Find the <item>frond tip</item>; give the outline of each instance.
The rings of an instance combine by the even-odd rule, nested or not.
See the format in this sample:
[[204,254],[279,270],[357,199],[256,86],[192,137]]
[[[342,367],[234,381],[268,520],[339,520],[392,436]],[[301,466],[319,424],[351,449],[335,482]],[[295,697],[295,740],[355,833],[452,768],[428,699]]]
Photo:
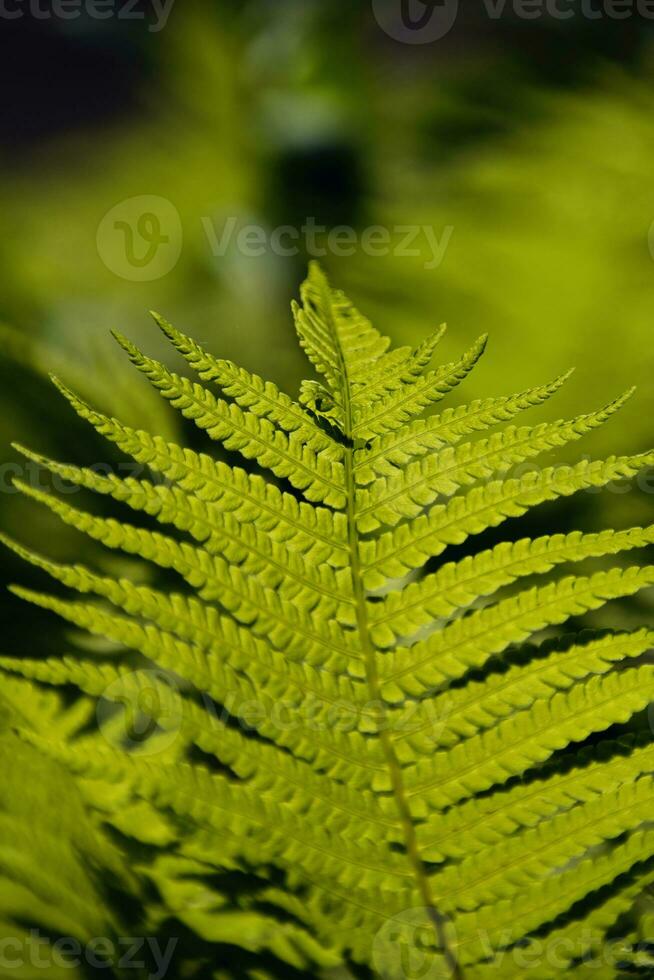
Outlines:
[[[511,956],[557,942],[558,976],[586,976],[610,933],[623,926],[630,937],[640,894],[653,878],[654,835],[647,821],[652,802],[653,744],[639,735],[615,737],[654,698],[653,629],[556,635],[555,628],[654,584],[653,565],[606,567],[604,559],[654,545],[654,526],[524,537],[475,551],[474,537],[549,501],[635,475],[654,462],[654,452],[557,466],[548,459],[552,451],[592,435],[624,406],[632,389],[597,411],[552,423],[515,425],[515,418],[553,398],[572,372],[537,387],[420,417],[464,381],[486,349],[485,334],[460,359],[432,368],[444,327],[414,348],[394,348],[314,264],[292,311],[300,343],[320,378],[304,382],[297,400],[231,361],[217,358],[158,314],[153,320],[200,380],[183,378],[115,334],[131,362],[169,402],[221,448],[221,459],[186,449],[99,413],[53,378],[78,415],[152,474],[136,479],[61,463],[18,447],[25,456],[59,478],[151,517],[162,530],[96,515],[17,480],[19,490],[88,537],[168,572],[160,587],[51,561],[6,538],[1,541],[55,582],[86,597],[83,602],[17,586],[15,594],[116,645],[110,660],[81,655],[49,660],[1,658],[0,669],[46,685],[76,685],[86,696],[122,704],[140,701],[147,683],[133,669],[134,655],[161,679],[175,678],[180,739],[169,748],[168,696],[148,700],[154,733],[151,751],[87,736],[83,744],[32,733],[24,736],[83,780],[122,786],[160,819],[177,816],[164,840],[185,860],[200,860],[207,875],[245,869],[265,883],[265,922],[276,908],[293,937],[323,965],[352,960],[389,974],[380,934],[412,909],[427,911],[420,947],[453,978],[513,977]],[[122,833],[144,834],[118,811],[112,816]],[[547,468],[515,469],[546,454]],[[554,977],[547,963],[536,976]],[[464,558],[449,549],[467,545]]]

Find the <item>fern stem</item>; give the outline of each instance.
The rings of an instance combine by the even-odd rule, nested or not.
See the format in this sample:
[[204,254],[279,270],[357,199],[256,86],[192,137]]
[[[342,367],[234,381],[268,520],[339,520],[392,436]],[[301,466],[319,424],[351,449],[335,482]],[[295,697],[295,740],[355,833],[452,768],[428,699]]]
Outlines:
[[435,932],[437,941],[453,980],[464,980],[463,973],[455,955],[449,947],[445,928],[446,920],[436,904],[426,870],[420,854],[413,818],[405,790],[401,768],[385,722],[387,711],[382,697],[377,665],[376,651],[370,638],[366,598],[359,554],[355,490],[353,418],[351,394],[347,368],[336,328],[332,325],[344,383],[343,390],[344,433],[346,440],[344,467],[348,539],[357,625],[364,657],[366,676],[370,697],[379,707],[379,737],[391,780],[392,790],[401,823],[405,846],[421,897]]
[[398,810],[406,849],[419,890],[433,926],[437,940],[451,974],[452,980],[464,980],[463,973],[447,941],[444,917],[436,905],[424,864],[420,856],[413,819],[405,790],[402,774],[393,743],[385,725],[386,708],[382,698],[374,647],[370,641],[366,603],[359,560],[354,498],[353,449],[348,446],[345,467],[347,499],[348,538],[355,597],[357,625],[365,658],[366,677],[371,699],[380,706],[379,737],[390,775],[394,799]]

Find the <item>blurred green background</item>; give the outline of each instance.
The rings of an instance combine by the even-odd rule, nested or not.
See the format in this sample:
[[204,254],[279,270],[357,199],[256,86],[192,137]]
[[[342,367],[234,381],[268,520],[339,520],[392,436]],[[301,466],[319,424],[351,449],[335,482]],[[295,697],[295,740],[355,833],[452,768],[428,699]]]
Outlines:
[[[379,23],[400,1],[290,0],[259,2],[176,0],[164,25],[148,1],[134,7],[130,18],[35,16],[25,4],[20,18],[0,22],[3,148],[0,153],[1,525],[34,545],[47,533],[54,553],[69,555],[81,542],[13,493],[10,480],[17,473],[38,484],[42,475],[26,469],[9,445],[16,439],[57,458],[104,462],[108,452],[71,414],[45,378],[53,370],[99,407],[128,422],[181,438],[179,423],[116,351],[108,330],[118,328],[156,355],[170,358],[146,312],[152,307],[217,352],[272,378],[293,394],[306,370],[294,339],[288,309],[309,259],[301,232],[296,255],[281,255],[268,238],[279,226],[353,228],[354,246],[326,249],[321,260],[334,281],[398,343],[415,343],[443,320],[450,326],[441,357],[450,360],[483,331],[491,333],[488,353],[456,399],[503,393],[545,381],[576,365],[577,373],[541,417],[591,411],[636,382],[639,394],[615,420],[574,453],[633,452],[652,446],[654,267],[648,234],[654,217],[654,23],[635,15],[624,19],[574,17],[522,19],[508,5],[494,18],[483,4],[461,9],[451,31],[434,43],[410,44],[386,34]],[[635,490],[561,504],[559,527],[647,521],[652,497]],[[25,644],[25,616],[33,627],[35,614],[7,597],[0,604],[8,643]],[[363,246],[366,231],[379,225],[389,237],[385,255]],[[238,231],[249,224],[263,230],[266,245],[240,248]],[[19,564],[3,554],[2,580],[15,578]],[[417,228],[410,256],[401,247],[405,226]],[[57,645],[49,617],[38,643]]]

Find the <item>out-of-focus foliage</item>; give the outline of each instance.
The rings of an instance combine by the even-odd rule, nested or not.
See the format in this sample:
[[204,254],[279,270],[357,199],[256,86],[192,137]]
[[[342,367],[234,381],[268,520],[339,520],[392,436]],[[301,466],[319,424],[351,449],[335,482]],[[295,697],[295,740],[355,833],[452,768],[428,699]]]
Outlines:
[[[223,28],[218,14],[193,3],[174,30],[162,35],[159,56],[164,67],[163,84],[144,93],[140,112],[104,132],[98,142],[79,134],[52,140],[46,173],[39,156],[4,180],[0,192],[3,231],[0,252],[4,284],[2,310],[6,322],[20,329],[25,338],[39,337],[80,359],[80,350],[109,361],[104,382],[119,383],[112,365],[115,352],[109,337],[110,327],[142,331],[144,313],[152,306],[153,282],[134,282],[114,274],[104,264],[96,246],[96,234],[103,215],[122,200],[143,194],[169,198],[181,216],[185,243],[176,270],[155,283],[159,305],[171,314],[180,311],[202,334],[219,334],[235,349],[244,343],[255,350],[255,338],[265,329],[270,336],[278,277],[262,262],[246,287],[237,256],[221,261],[213,256],[201,218],[253,215],[261,174],[254,127],[242,123],[256,109],[248,92],[244,42]],[[238,316],[233,301],[234,289],[239,291]],[[269,337],[273,350],[281,346]],[[114,405],[123,399],[117,390]]]
[[99,939],[110,941],[121,933],[118,906],[108,900],[112,884],[114,896],[129,889],[125,866],[117,861],[118,853],[86,810],[80,788],[67,771],[18,737],[14,728],[42,734],[56,732],[64,742],[73,737],[95,711],[89,699],[79,699],[74,707],[65,708],[58,694],[28,683],[4,678],[0,695],[0,769],[3,783],[0,822],[0,933],[3,940],[2,964],[7,974],[20,980],[37,980],[45,973],[54,980],[83,976],[70,961],[75,958],[69,943],[60,949],[55,945],[61,937],[83,945]]
[[[414,339],[419,325],[437,319],[447,321],[471,341],[481,326],[490,331],[502,369],[480,372],[475,391],[484,395],[496,392],[500,380],[527,370],[530,383],[568,366],[577,366],[576,384],[595,397],[625,384],[627,377],[642,386],[640,409],[627,412],[623,423],[641,447],[649,446],[654,398],[651,345],[654,300],[654,261],[648,246],[648,232],[654,219],[650,159],[654,146],[654,100],[651,84],[605,73],[596,87],[573,95],[532,93],[536,122],[490,145],[462,153],[450,169],[431,166],[425,145],[409,156],[398,152],[390,161],[371,208],[380,224],[431,224],[439,234],[449,225],[453,230],[442,264],[433,273],[422,266],[431,257],[423,244],[421,257],[398,259],[360,256],[341,261],[340,273],[374,298],[378,318],[392,324],[404,339]],[[403,103],[401,91],[388,121],[400,124]],[[563,393],[558,407],[564,411],[572,407],[573,390]]]

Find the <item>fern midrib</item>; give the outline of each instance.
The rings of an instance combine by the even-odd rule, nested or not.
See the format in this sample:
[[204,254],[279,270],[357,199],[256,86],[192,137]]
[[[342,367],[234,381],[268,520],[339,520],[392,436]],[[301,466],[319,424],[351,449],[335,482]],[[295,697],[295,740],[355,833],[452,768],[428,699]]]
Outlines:
[[[160,541],[163,547],[170,545],[170,566],[189,582],[189,579],[182,569],[182,561],[193,572],[199,573],[206,581],[198,590],[198,597],[207,602],[216,597],[206,598],[207,587],[213,580],[220,585],[224,594],[231,594],[237,602],[237,610],[248,605],[257,612],[257,624],[261,616],[285,628],[288,620],[279,606],[287,604],[294,609],[297,619],[293,626],[294,631],[307,639],[309,643],[318,645],[331,652],[336,651],[349,659],[363,659],[345,643],[315,633],[311,627],[302,622],[302,612],[297,610],[290,599],[282,597],[271,586],[259,586],[255,580],[240,571],[238,566],[232,567],[219,555],[211,555],[216,578],[209,578],[201,562],[201,551],[188,544],[188,554],[183,551],[178,543],[155,531],[151,532],[133,525],[121,524],[110,519],[99,518],[80,510],[79,515],[85,519],[87,533],[104,542],[103,535],[120,533],[124,540],[115,546],[132,554],[144,554],[143,546],[130,551],[130,535],[134,536],[137,543],[145,541]],[[60,513],[68,506],[64,504],[53,504]],[[221,568],[224,574],[222,580],[216,570]],[[233,617],[243,625],[243,621],[232,612]],[[242,590],[238,584],[239,577],[243,584]],[[270,596],[270,602],[265,601],[265,595]],[[342,633],[345,639],[347,635],[341,626]]]
[[[175,615],[180,622],[192,628],[193,634],[198,633],[206,635],[208,642],[206,648],[188,633],[180,634],[177,628],[167,629],[159,625],[153,626],[158,632],[174,638],[176,642],[182,643],[201,651],[210,649],[211,643],[216,638],[215,625],[211,626],[205,619],[199,620],[183,612],[184,606],[175,609]],[[293,676],[290,681],[293,687],[305,694],[310,694],[327,704],[339,707],[343,704],[342,699],[334,699],[321,689],[303,683]],[[53,574],[48,563],[41,560],[35,562],[33,555],[25,549],[20,549],[1,534],[0,541],[22,556],[28,561],[44,569],[49,574]],[[372,765],[337,752],[331,747],[325,744],[322,749],[343,759],[375,772],[383,771],[381,767]],[[97,584],[104,581],[81,566],[77,568],[70,566],[71,570],[79,571],[80,569],[96,583],[93,587],[94,593],[107,598],[125,612],[125,605],[117,603],[115,599],[110,598],[105,591],[97,591]],[[223,648],[237,655],[242,654],[243,649],[229,641],[228,634],[221,629],[220,637]],[[287,676],[268,658],[257,657],[258,661],[272,674],[283,678]],[[373,711],[369,712],[358,706],[358,702],[353,702],[351,710],[365,716],[376,717]],[[146,596],[142,586],[139,593],[142,602],[146,604],[155,601],[151,596]],[[333,676],[335,672],[327,670],[323,665],[315,665],[313,670]],[[128,617],[106,614],[114,620],[127,623],[133,621]],[[36,601],[37,596],[48,601],[52,601],[51,597],[30,592],[30,601]],[[270,642],[260,636],[255,636],[256,646]],[[283,657],[283,651],[271,645],[273,651]],[[125,596],[123,603],[129,599],[129,594],[124,592],[124,586],[120,587]],[[229,668],[238,674],[238,669],[231,663]],[[157,602],[161,602],[161,594],[157,594]],[[86,608],[89,604],[74,604]],[[242,624],[236,623],[239,629],[244,628]],[[25,594],[30,590],[21,590]],[[219,613],[219,619],[223,618]]]
[[[410,872],[404,872],[392,867],[370,864],[363,860],[354,858],[351,854],[332,850],[328,847],[333,836],[335,846],[338,846],[338,835],[330,831],[325,832],[325,842],[318,843],[311,835],[302,834],[302,825],[297,832],[286,824],[282,827],[284,835],[310,849],[348,866],[359,867],[368,871],[400,878],[411,878]],[[204,806],[238,817],[264,831],[270,831],[269,822],[265,813],[259,813],[249,796],[244,796],[242,803],[231,796],[226,803],[224,798],[209,797],[205,794],[201,799]],[[193,767],[189,764],[182,765],[197,783],[197,776],[193,772]],[[207,775],[214,778],[212,773],[207,771]],[[343,844],[349,843],[343,839]],[[166,792],[165,788],[159,792]],[[257,803],[262,801],[257,798]]]
[[[376,651],[371,641],[369,629],[367,603],[359,554],[356,503],[356,483],[354,467],[354,422],[348,371],[336,325],[330,315],[330,321],[343,380],[344,434],[347,441],[344,464],[348,540],[358,632],[364,657],[366,676],[371,700],[380,706],[380,723],[379,738],[389,771],[393,795],[398,811],[407,854],[421,897],[433,926],[437,941],[451,972],[453,980],[464,980],[459,964],[448,946],[443,917],[434,900],[429,879],[420,854],[412,815],[406,795],[401,767],[385,724],[386,709],[382,696],[376,661]],[[331,312],[330,303],[325,306]]]

